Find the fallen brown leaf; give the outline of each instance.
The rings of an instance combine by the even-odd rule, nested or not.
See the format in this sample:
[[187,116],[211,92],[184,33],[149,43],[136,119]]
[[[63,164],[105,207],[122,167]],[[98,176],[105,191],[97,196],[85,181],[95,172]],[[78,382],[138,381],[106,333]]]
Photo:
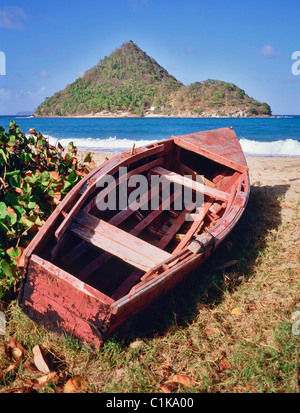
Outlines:
[[30,360],[26,360],[22,365],[23,370],[27,373],[31,375],[42,375],[43,373],[39,370],[37,368],[34,363]]
[[164,393],[170,393],[177,388],[177,384],[175,382],[169,381],[165,383],[164,383],[159,386],[158,386],[157,390],[159,390],[163,392]]
[[200,349],[196,346],[192,346],[194,345],[187,344],[187,345],[182,346],[188,349],[192,349],[190,350],[196,351]]
[[242,315],[242,311],[238,308],[234,308],[231,310],[231,314],[235,315],[240,316]]
[[23,346],[19,343],[12,337],[8,337],[6,340],[5,345],[5,352],[8,358],[12,359],[19,363],[21,362],[25,355],[25,350]]
[[80,393],[87,392],[88,388],[88,386],[87,382],[78,375],[75,375],[69,379],[66,383],[64,387],[64,393]]
[[196,384],[194,379],[189,377],[190,376],[182,375],[176,374],[178,375],[172,376],[174,377],[170,380],[174,383],[177,383],[182,385],[185,387],[191,387]]
[[34,363],[38,370],[42,372],[43,373],[48,374],[50,373],[50,369],[45,359],[44,355],[45,351],[38,345],[37,345],[33,348],[34,362]]
[[15,362],[15,363],[12,364],[2,371],[0,373],[0,379],[4,378],[6,375],[12,371],[14,372],[18,369],[19,365],[19,364]]
[[238,260],[232,260],[230,261],[225,263],[218,266],[217,265],[217,269],[224,269],[231,266],[238,264]]
[[18,387],[9,389],[3,392],[6,393],[31,393],[32,391],[32,387],[30,386],[25,386],[21,387]]
[[231,365],[228,361],[226,357],[227,356],[223,356],[219,363],[219,371],[221,372],[226,370],[230,370],[232,369]]

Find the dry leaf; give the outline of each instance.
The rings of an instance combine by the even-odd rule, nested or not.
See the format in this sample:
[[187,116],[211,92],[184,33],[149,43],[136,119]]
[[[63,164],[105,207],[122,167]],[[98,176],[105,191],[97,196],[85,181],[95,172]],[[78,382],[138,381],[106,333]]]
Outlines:
[[144,343],[142,342],[144,341],[138,340],[137,340],[133,342],[128,346],[132,349],[136,349],[142,347]]
[[40,375],[42,374],[36,367],[34,363],[29,360],[26,360],[22,365],[22,369],[27,373],[31,375]]
[[161,390],[164,393],[170,393],[177,388],[177,384],[175,382],[169,381],[165,383],[164,383],[159,386],[158,386],[157,390]]
[[26,384],[32,388],[36,389],[40,387],[44,386],[50,382],[58,382],[59,380],[59,376],[56,372],[52,372],[50,373],[34,379],[30,379]]
[[34,362],[34,363],[38,370],[46,374],[49,374],[50,372],[49,366],[48,365],[44,357],[43,352],[39,345],[37,345],[33,348]]
[[231,310],[231,314],[235,315],[240,316],[242,315],[242,311],[238,308],[234,308]]
[[238,260],[232,260],[230,261],[225,263],[218,266],[217,265],[217,269],[224,269],[234,265],[238,264]]
[[80,393],[85,392],[88,390],[88,386],[87,382],[78,375],[75,375],[67,381],[64,387],[64,393]]
[[219,363],[219,371],[221,372],[227,370],[232,370],[231,364],[228,361],[226,357],[227,356],[223,356],[220,362]]
[[40,377],[34,380],[35,383],[37,383],[33,386],[36,387],[42,386],[44,385],[51,381],[57,381],[59,377],[57,373],[56,372],[52,372],[48,374]]
[[19,343],[12,337],[8,337],[5,343],[5,350],[6,354],[10,359],[14,359],[17,363],[20,363],[25,355],[25,350],[23,346]]
[[21,349],[17,347],[14,347],[11,352],[13,357],[17,362],[21,362],[22,361],[23,353]]
[[12,371],[16,371],[18,369],[19,365],[19,364],[15,362],[15,363],[12,364],[2,371],[0,373],[0,379],[4,378],[8,373]]
[[170,380],[174,383],[177,383],[183,385],[185,387],[193,387],[191,386],[195,385],[195,380],[185,375],[178,375],[180,374],[173,376],[172,380]]
[[17,387],[4,391],[4,393],[31,393],[32,391],[32,387],[30,386],[25,386],[21,387]]

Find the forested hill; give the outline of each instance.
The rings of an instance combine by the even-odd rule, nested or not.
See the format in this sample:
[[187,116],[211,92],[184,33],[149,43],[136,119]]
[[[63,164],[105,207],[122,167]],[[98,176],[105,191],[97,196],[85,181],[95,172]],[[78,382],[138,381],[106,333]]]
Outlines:
[[196,82],[188,86],[184,85],[171,75],[152,58],[131,41],[129,41],[103,59],[96,65],[63,90],[46,99],[36,110],[35,116],[82,116],[86,115],[105,116],[240,116],[266,116],[271,115],[271,108],[265,103],[261,103],[246,95],[244,91],[233,84],[209,79],[203,82]]

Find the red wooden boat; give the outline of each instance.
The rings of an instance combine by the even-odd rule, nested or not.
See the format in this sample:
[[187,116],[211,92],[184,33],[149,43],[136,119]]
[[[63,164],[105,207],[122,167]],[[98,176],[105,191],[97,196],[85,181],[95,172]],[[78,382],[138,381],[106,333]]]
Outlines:
[[[248,169],[244,155],[236,135],[232,128],[222,128],[172,138],[117,155],[106,161],[78,183],[56,209],[27,248],[24,255],[24,270],[19,300],[21,308],[33,320],[49,329],[66,332],[97,346],[131,315],[139,312],[168,290],[173,287],[211,255],[237,223],[246,206],[250,189]],[[138,186],[133,186],[137,176],[152,185],[135,197]],[[182,188],[193,195],[188,204],[182,195]],[[201,205],[195,201],[195,195],[202,195]],[[156,208],[149,208],[149,202],[155,199]],[[111,207],[104,210],[105,201]],[[127,198],[124,206],[124,192]]]

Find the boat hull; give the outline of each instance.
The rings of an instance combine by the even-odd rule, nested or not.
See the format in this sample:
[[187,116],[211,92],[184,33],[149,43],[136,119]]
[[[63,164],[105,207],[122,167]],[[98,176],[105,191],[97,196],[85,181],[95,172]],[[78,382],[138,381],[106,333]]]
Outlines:
[[[207,259],[236,225],[246,207],[250,191],[249,175],[247,165],[235,134],[228,127],[223,129],[182,136],[139,149],[134,153],[122,154],[105,163],[78,184],[56,209],[39,233],[25,251],[23,262],[24,267],[22,284],[19,296],[20,308],[34,321],[50,330],[60,332],[64,331],[97,347],[130,317],[144,310],[162,295],[173,288]],[[186,160],[192,159],[190,166],[199,164],[197,156],[210,171],[215,166],[224,171],[219,174],[210,172],[209,179],[204,180],[205,204],[204,208],[207,220],[200,223],[207,229],[200,233],[200,224],[192,223],[184,233],[176,230],[184,227],[180,214],[173,220],[173,224],[165,234],[151,244],[140,238],[138,228],[146,228],[146,224],[154,222],[163,214],[152,212],[142,221],[132,227],[126,234],[122,228],[117,228],[120,216],[129,216],[128,212],[120,211],[107,223],[102,218],[91,216],[88,212],[92,211],[94,190],[96,180],[107,172],[115,173],[120,166],[138,165],[132,172],[145,170],[145,173],[162,174],[173,182],[177,182],[181,171],[193,172]],[[91,263],[87,263],[84,271],[74,272],[60,264],[59,254],[63,251],[80,251],[81,244],[86,249],[89,242],[98,248],[105,248],[100,258],[105,265],[115,254],[120,261],[134,270],[111,292],[86,281],[81,275],[91,267]],[[195,191],[199,190],[192,179],[185,179],[184,183]],[[222,146],[228,137],[227,156],[222,156]],[[76,246],[72,245],[74,234],[83,238]],[[174,244],[175,236],[182,235],[183,239]],[[101,278],[102,266],[94,273]],[[107,280],[103,279],[103,286],[107,285]],[[174,164],[173,172],[168,170]],[[156,233],[151,226],[151,234]],[[99,261],[98,256],[92,263]]]

